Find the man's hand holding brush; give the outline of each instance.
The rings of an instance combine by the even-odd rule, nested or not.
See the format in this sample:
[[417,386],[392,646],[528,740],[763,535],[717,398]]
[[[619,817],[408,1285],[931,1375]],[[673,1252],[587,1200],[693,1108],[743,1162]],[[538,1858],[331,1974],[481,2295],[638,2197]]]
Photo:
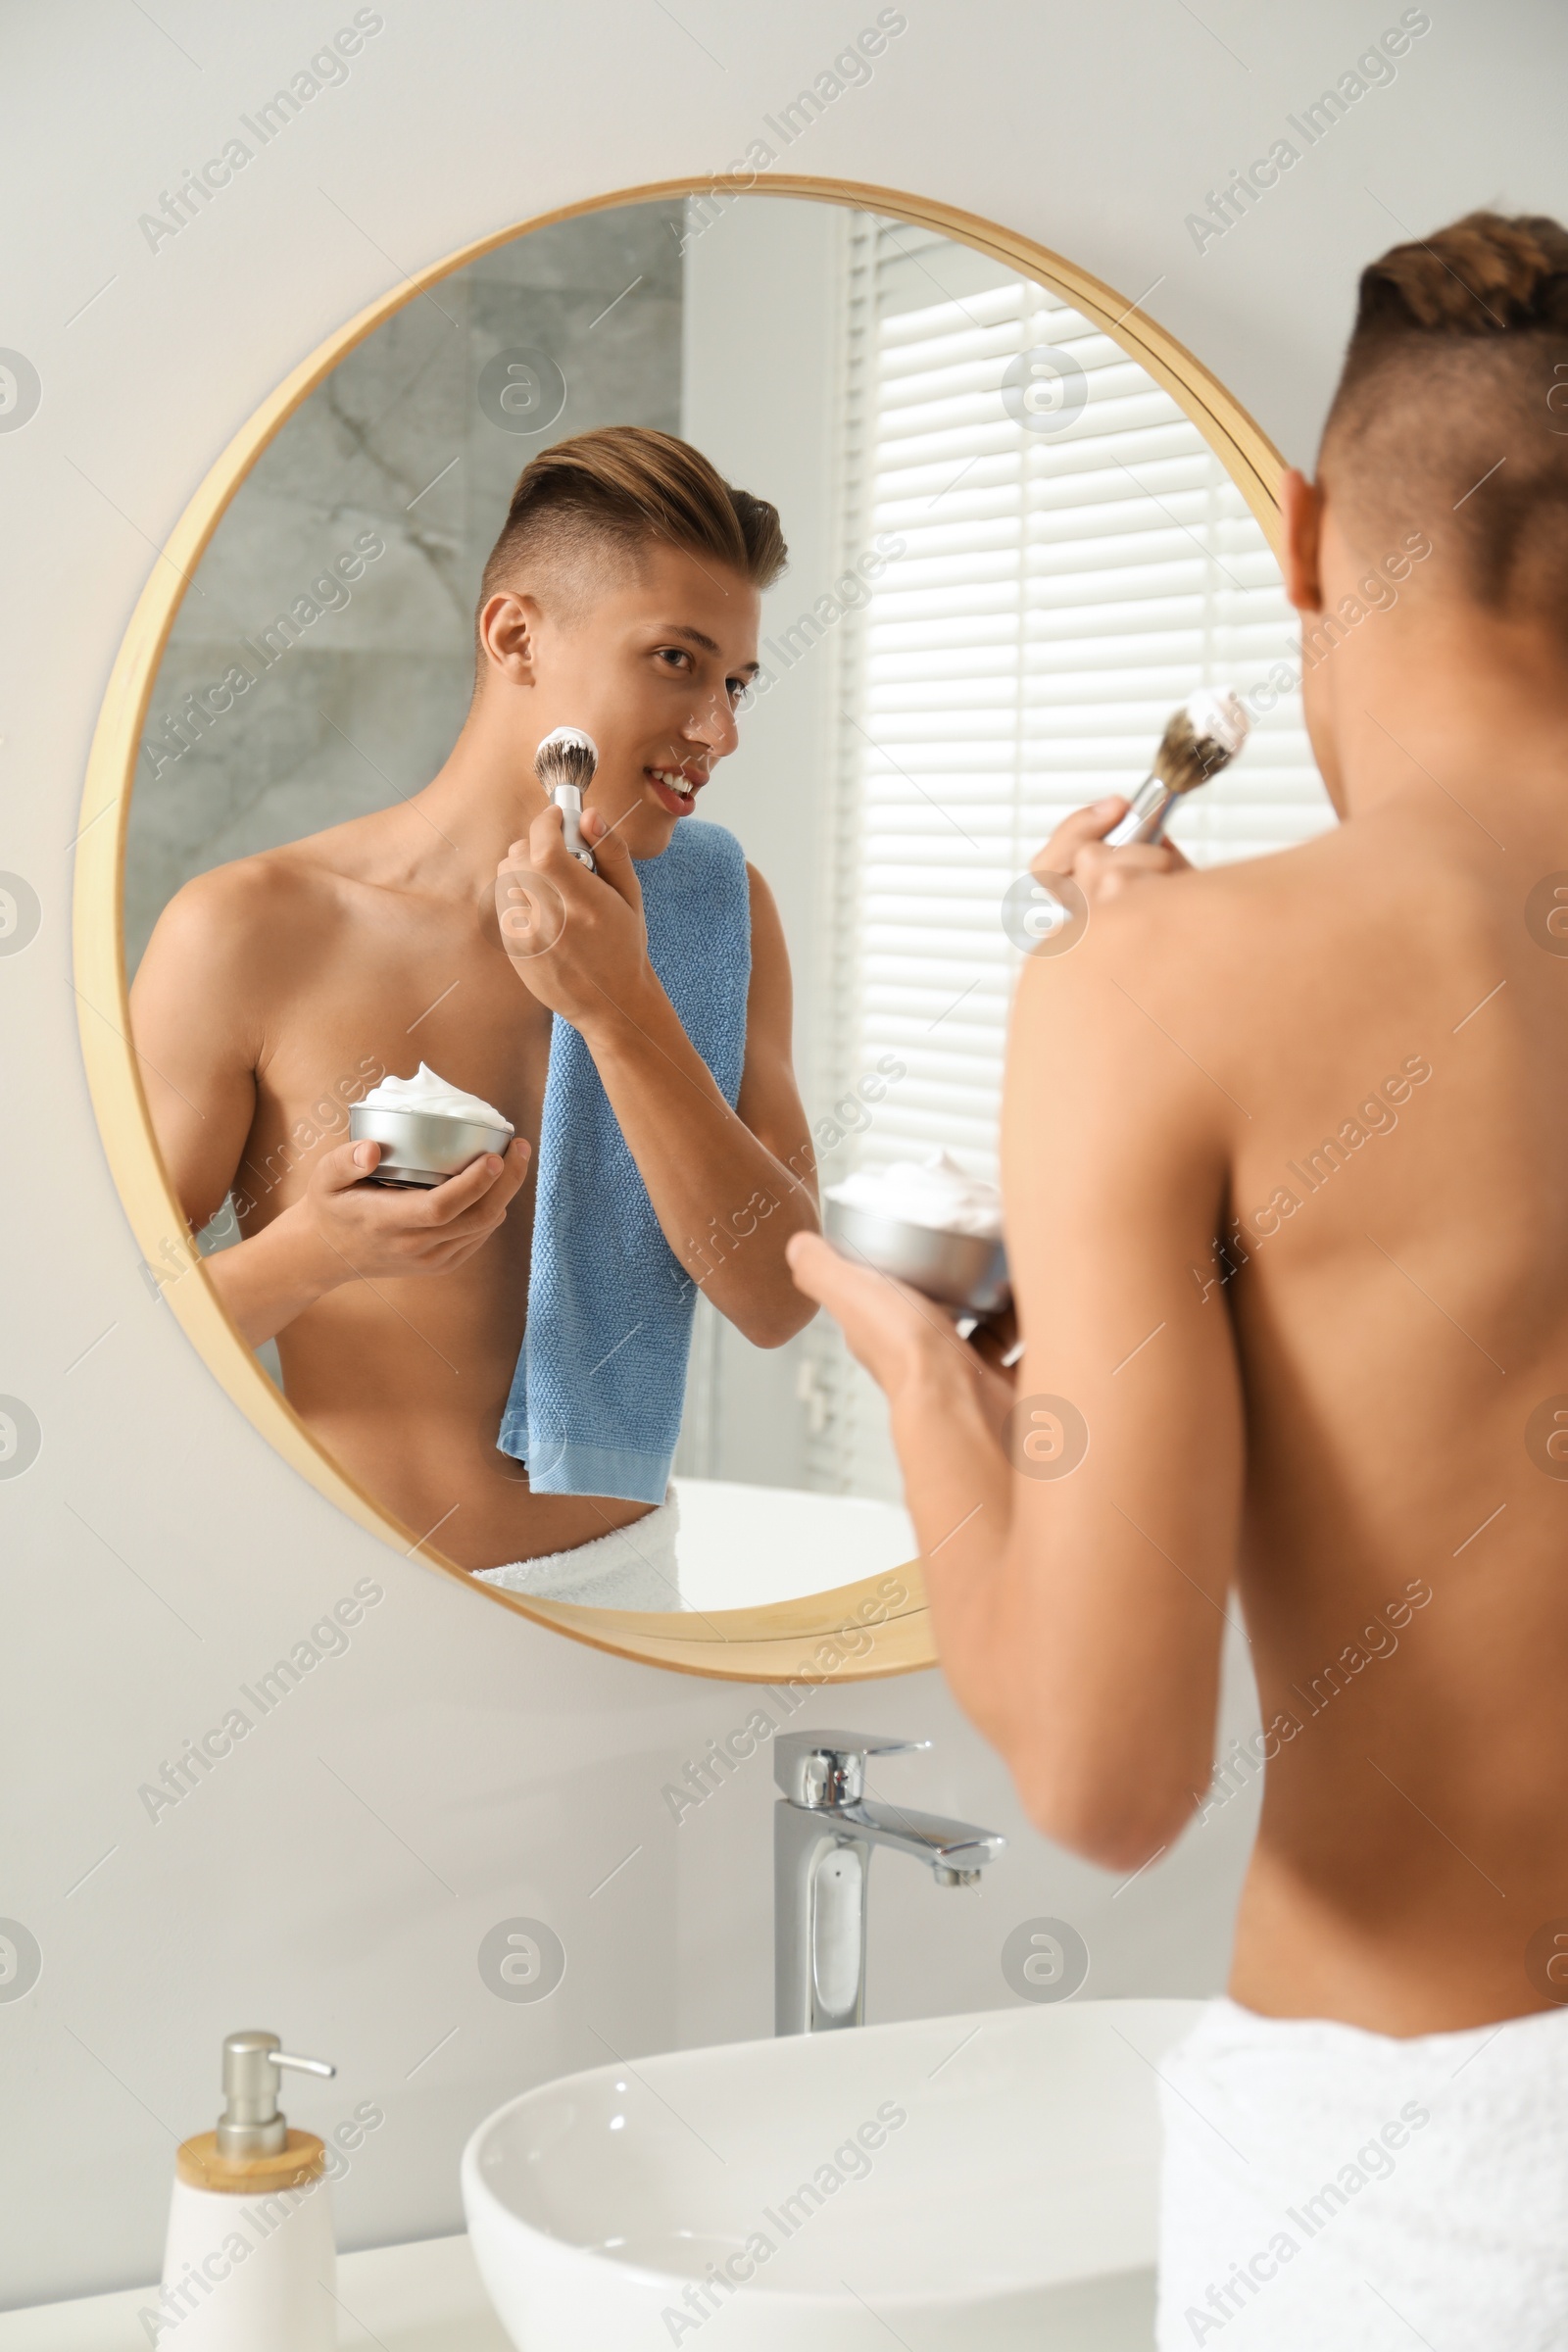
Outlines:
[[1107,797],[1064,819],[1030,869],[1038,880],[1070,875],[1090,907],[1109,901],[1132,884],[1186,867],[1189,861],[1164,838],[1165,826],[1177,803],[1226,769],[1245,745],[1250,730],[1250,714],[1233,687],[1207,686],[1198,689],[1167,719],[1151,772],[1130,802],[1121,796]]
[[1031,861],[1030,871],[1041,880],[1066,875],[1076,882],[1090,907],[1106,903],[1127,888],[1149,879],[1187,869],[1190,862],[1168,838],[1152,843],[1131,842],[1113,849],[1104,840],[1126,814],[1131,805],[1125,796],[1110,796],[1072,812],[1056,827],[1047,844]]
[[593,870],[579,863],[566,847],[563,809],[550,806],[535,817],[527,839],[513,843],[496,875],[496,904],[502,942],[519,976],[536,1000],[589,1036],[607,1021],[625,1015],[636,1020],[649,998],[664,999],[648,957],[640,886],[629,851],[596,808],[581,817],[581,838],[596,858]]

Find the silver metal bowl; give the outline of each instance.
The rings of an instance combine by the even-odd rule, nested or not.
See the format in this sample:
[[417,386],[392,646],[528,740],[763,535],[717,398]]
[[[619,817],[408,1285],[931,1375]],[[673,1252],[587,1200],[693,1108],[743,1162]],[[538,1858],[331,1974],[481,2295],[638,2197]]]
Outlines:
[[429,1188],[441,1185],[487,1152],[504,1156],[514,1133],[509,1125],[498,1127],[458,1117],[394,1107],[382,1108],[361,1103],[350,1106],[350,1134],[352,1141],[369,1140],[381,1145],[381,1156],[369,1181],[398,1186]]
[[830,1200],[825,1203],[827,1236],[851,1257],[908,1284],[934,1300],[970,1315],[988,1315],[1002,1310],[1011,1298],[1005,1250],[1002,1242],[915,1224]]

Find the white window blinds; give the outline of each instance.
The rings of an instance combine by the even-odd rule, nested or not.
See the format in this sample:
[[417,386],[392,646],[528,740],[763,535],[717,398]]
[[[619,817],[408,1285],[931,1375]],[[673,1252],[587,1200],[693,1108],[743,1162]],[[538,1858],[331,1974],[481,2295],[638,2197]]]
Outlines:
[[[1054,294],[928,232],[862,214],[850,240],[844,408],[847,561],[883,533],[905,545],[849,630],[839,731],[837,966],[834,1064],[846,1089],[891,1053],[907,1067],[865,1128],[826,1163],[828,1178],[947,1146],[975,1172],[995,1176],[1005,1016],[1020,958],[1001,927],[1002,898],[1065,812],[1107,792],[1137,789],[1171,710],[1200,683],[1234,682],[1244,694],[1296,653],[1297,633],[1264,534],[1194,423],[1117,345]],[[1180,814],[1171,831],[1197,863],[1251,855],[1297,842],[1333,821],[1292,692],[1258,721],[1243,759]],[[892,1493],[882,1409],[825,1332],[806,1384],[821,1423],[814,1467],[824,1484]],[[1064,396],[1031,422],[1003,397],[1007,363],[1044,347],[1060,356],[1040,380]]]

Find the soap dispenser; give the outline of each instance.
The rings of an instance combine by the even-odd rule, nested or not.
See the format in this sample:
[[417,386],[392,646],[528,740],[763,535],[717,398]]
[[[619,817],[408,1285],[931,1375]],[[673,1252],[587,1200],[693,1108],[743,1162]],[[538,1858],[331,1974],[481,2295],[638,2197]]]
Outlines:
[[162,2282],[161,2310],[182,2352],[334,2352],[338,2337],[334,2241],[324,2142],[313,2133],[291,2129],[277,2105],[281,2067],[329,2078],[337,2071],[329,2062],[286,2054],[271,2032],[250,2031],[227,2034],[222,2051],[223,2111],[215,2129],[179,2145]]

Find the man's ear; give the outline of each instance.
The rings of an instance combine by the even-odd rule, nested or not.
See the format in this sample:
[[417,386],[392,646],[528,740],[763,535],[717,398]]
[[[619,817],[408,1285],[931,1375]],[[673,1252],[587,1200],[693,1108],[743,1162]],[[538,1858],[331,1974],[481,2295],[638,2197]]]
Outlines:
[[1282,567],[1288,600],[1297,611],[1317,612],[1323,609],[1319,564],[1321,531],[1324,507],[1323,492],[1296,468],[1286,471],[1281,486],[1283,535]]
[[515,684],[533,684],[536,679],[540,611],[533,599],[509,591],[498,591],[485,601],[477,620],[480,650],[489,666]]

